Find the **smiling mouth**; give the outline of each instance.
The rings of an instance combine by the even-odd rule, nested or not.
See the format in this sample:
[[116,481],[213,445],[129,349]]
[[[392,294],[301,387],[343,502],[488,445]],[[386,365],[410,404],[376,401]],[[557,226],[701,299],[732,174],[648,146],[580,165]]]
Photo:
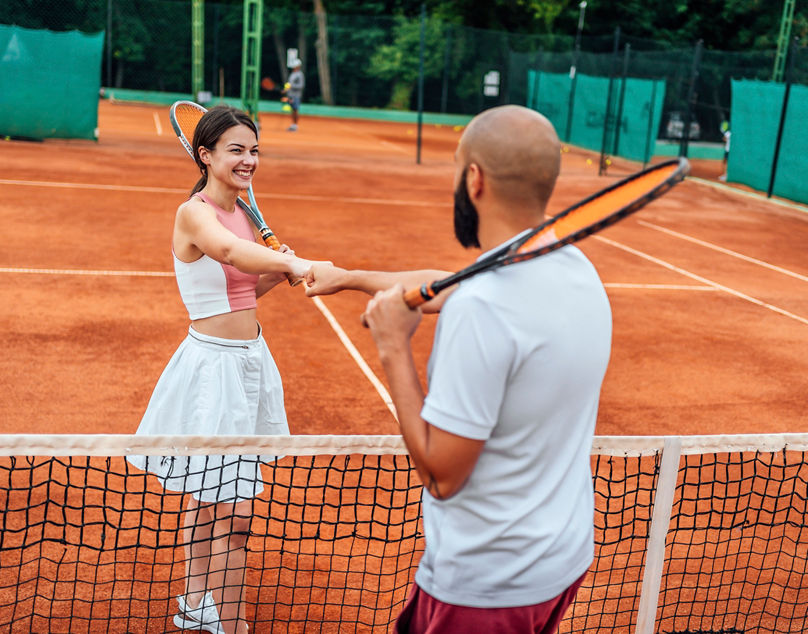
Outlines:
[[252,176],[253,172],[250,170],[234,170],[234,173],[238,176],[245,179],[253,177]]

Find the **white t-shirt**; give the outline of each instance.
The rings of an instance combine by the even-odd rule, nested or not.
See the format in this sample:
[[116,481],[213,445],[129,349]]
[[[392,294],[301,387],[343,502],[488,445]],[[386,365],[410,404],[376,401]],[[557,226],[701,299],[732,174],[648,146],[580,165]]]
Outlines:
[[469,479],[456,495],[441,501],[423,491],[423,517],[426,545],[415,579],[423,591],[448,604],[484,607],[507,607],[536,604],[556,597],[587,570],[593,559],[593,497],[590,455],[601,385],[607,367],[611,345],[611,312],[606,294],[594,267],[576,247],[568,246],[545,256],[483,273],[463,282],[447,300],[439,317],[429,368],[429,389],[421,414],[428,423],[459,436],[487,441]]

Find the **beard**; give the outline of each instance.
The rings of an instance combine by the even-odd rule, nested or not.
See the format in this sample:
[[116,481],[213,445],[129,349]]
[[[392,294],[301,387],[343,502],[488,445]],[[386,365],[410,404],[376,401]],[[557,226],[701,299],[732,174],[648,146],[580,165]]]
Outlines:
[[466,186],[466,177],[467,169],[464,169],[459,183],[454,193],[454,228],[456,237],[460,244],[465,248],[476,247],[480,247],[478,236],[479,216],[476,208],[469,196]]

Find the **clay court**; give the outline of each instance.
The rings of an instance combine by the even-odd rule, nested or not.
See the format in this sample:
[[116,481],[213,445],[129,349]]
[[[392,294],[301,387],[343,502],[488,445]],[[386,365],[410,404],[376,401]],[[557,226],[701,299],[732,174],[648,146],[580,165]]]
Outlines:
[[[5,434],[133,434],[158,376],[189,327],[173,275],[169,242],[174,214],[198,176],[171,130],[166,107],[100,102],[98,141],[0,142],[0,217],[6,239],[0,249],[2,421]],[[613,307],[614,337],[596,431],[599,436],[653,436],[806,432],[805,396],[808,391],[808,263],[805,258],[808,218],[805,208],[720,183],[721,165],[694,161],[691,177],[632,217],[578,244],[599,270]],[[126,496],[106,490],[125,466],[99,458],[67,467],[50,461],[3,476],[13,488],[3,498],[9,564],[0,595],[0,619],[17,631],[106,631],[107,626],[133,631],[166,631],[184,573],[176,539],[183,498],[164,494],[156,482],[131,475]],[[261,164],[253,189],[271,228],[302,257],[331,260],[342,267],[395,270],[419,268],[461,269],[477,256],[456,244],[452,228],[451,189],[459,127],[424,125],[421,164],[416,164],[416,125],[303,116],[299,133],[286,133],[287,118],[263,114]],[[361,624],[353,631],[383,631],[400,608],[420,551],[418,482],[403,457],[386,456],[368,466],[319,458],[273,468],[253,523],[248,599],[256,631],[343,631],[342,620]],[[696,456],[694,481],[683,467],[679,483],[695,492],[697,506],[683,488],[669,533],[680,535],[670,551],[660,610],[686,619],[710,612],[720,622],[727,587],[727,623],[751,622],[772,629],[776,618],[804,619],[799,566],[805,562],[802,529],[799,466],[782,462],[784,451],[763,460],[749,449],[717,449],[715,462]],[[371,336],[359,322],[368,297],[354,292],[310,300],[301,289],[282,285],[259,302],[259,318],[284,380],[289,424],[294,435],[397,434]],[[594,459],[599,556],[566,624],[578,631],[631,631],[649,539],[647,527],[659,469],[656,455],[612,461],[638,444],[618,437]],[[599,177],[597,155],[565,147],[561,176],[549,212],[553,215],[642,166],[618,164]],[[331,504],[388,496],[391,477],[400,524],[376,520],[372,505],[367,523]],[[415,337],[416,362],[425,370],[436,318],[427,315]],[[768,584],[755,576],[776,560],[780,565]],[[719,587],[718,607],[702,607]],[[758,536],[763,550],[747,548]],[[361,589],[340,592],[345,582]]]
[[[99,142],[54,140],[38,143],[11,140],[0,143],[0,217],[6,239],[0,249],[1,320],[4,353],[0,366],[3,395],[2,417],[5,433],[134,433],[156,380],[189,325],[173,279],[169,242],[174,212],[196,180],[196,170],[171,131],[167,107],[99,103]],[[692,177],[631,218],[579,244],[600,272],[612,305],[614,325],[612,357],[604,385],[597,429],[599,435],[638,435],[806,432],[805,396],[808,391],[808,214],[804,208],[718,183],[721,164],[694,162]],[[262,114],[261,163],[253,188],[270,227],[302,257],[330,260],[343,267],[384,269],[461,268],[477,256],[455,244],[451,219],[452,155],[461,131],[449,126],[424,125],[421,164],[415,164],[417,126],[411,124],[303,117],[299,133],[286,133],[287,118]],[[349,292],[314,302],[299,288],[282,287],[259,301],[259,317],[284,380],[289,423],[294,434],[396,434],[397,425],[384,399],[356,361],[360,356],[378,378],[383,376],[369,333],[358,322],[367,297]],[[553,214],[611,183],[634,166],[620,166],[599,177],[596,156],[572,149],[563,153],[562,174],[549,210]],[[414,340],[418,363],[425,368],[436,319],[426,316]],[[359,353],[352,356],[336,330],[342,330]]]

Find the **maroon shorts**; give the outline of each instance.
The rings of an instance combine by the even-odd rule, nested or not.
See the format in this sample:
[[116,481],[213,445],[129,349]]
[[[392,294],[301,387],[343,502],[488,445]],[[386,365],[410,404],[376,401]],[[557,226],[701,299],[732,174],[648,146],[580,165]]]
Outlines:
[[576,582],[555,598],[538,604],[523,606],[500,608],[482,608],[452,605],[439,601],[422,590],[417,584],[413,584],[408,600],[396,622],[395,629],[396,634],[507,634],[554,634],[586,575],[586,572]]

